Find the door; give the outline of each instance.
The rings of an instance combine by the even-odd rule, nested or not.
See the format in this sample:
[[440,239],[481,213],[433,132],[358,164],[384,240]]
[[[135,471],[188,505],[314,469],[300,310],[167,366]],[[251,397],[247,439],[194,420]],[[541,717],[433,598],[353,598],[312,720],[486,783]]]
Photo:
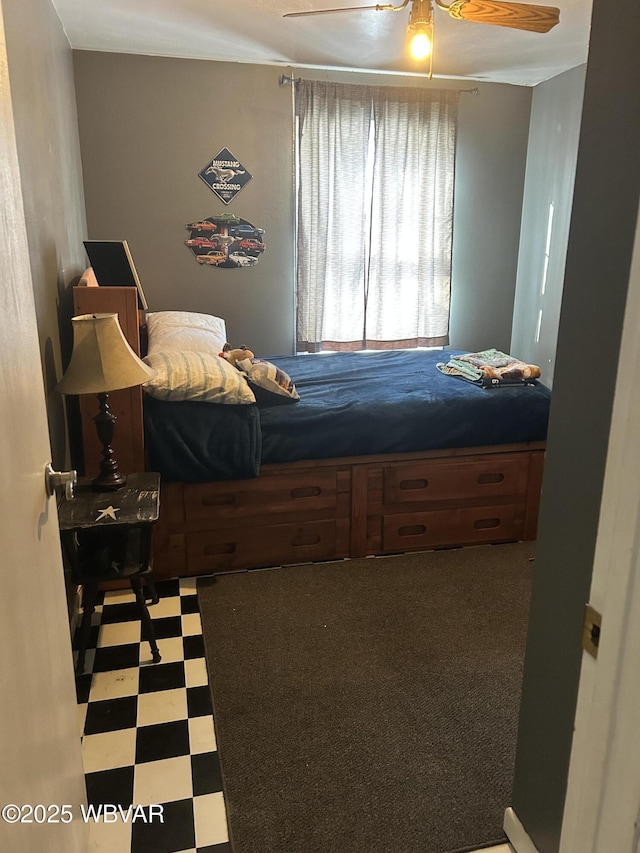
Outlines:
[[640,802],[640,729],[638,722],[640,699],[640,448],[638,442],[638,425],[640,420],[640,214],[637,225],[616,386],[590,597],[590,603],[603,615],[597,660],[584,654],[580,680],[566,802],[563,821],[560,853],[599,853],[605,849],[621,853],[638,853],[640,846],[639,806]]
[[[3,24],[0,13],[0,200],[0,314],[3,326],[0,336],[0,590],[0,806],[45,806],[31,813],[21,807],[21,818],[32,822],[15,822],[11,807],[0,816],[0,849],[20,853],[31,853],[36,850],[52,853],[81,853],[87,849],[87,826],[81,821],[80,804],[86,802],[81,756],[70,637],[55,500],[47,498],[44,472],[51,455],[47,424],[42,371],[31,280],[16,147]],[[55,806],[71,807],[58,813]]]

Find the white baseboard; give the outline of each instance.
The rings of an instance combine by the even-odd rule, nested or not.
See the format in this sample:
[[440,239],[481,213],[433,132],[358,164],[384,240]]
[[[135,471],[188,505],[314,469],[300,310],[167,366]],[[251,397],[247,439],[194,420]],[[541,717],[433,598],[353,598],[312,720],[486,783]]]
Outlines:
[[510,807],[505,810],[503,827],[510,843],[517,853],[538,853],[537,849],[525,830],[513,809]]

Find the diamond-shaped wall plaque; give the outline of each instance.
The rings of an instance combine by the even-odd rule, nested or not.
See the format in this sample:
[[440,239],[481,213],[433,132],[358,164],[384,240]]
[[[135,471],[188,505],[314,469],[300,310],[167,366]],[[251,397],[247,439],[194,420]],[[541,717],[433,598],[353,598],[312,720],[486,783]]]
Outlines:
[[223,148],[212,160],[201,169],[198,175],[225,204],[229,204],[252,178],[252,176],[227,148]]

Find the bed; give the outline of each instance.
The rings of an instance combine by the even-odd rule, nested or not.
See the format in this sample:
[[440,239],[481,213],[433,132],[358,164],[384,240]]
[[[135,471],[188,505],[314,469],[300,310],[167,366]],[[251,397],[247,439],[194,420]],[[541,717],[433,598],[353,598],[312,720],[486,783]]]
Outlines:
[[439,372],[435,364],[444,357],[441,351],[390,351],[292,356],[272,359],[294,381],[299,400],[280,405],[228,404],[208,401],[160,399],[148,392],[132,420],[134,432],[144,436],[147,468],[161,472],[161,515],[154,534],[154,569],[159,578],[195,575],[447,547],[535,539],[550,395],[543,383],[486,389]]

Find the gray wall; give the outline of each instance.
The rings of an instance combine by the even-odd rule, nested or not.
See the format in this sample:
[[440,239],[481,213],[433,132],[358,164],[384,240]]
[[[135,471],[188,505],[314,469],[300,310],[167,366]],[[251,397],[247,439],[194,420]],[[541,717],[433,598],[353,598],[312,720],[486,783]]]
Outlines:
[[69,464],[63,398],[52,389],[62,374],[60,327],[63,331],[62,349],[68,352],[71,314],[69,288],[85,266],[82,240],[86,232],[84,202],[71,50],[56,14],[49,0],[23,0],[3,5],[11,90],[27,228],[30,261],[45,382],[54,465],[61,467]]
[[517,86],[479,84],[480,94],[476,99],[467,95],[461,97],[459,132],[456,165],[453,266],[451,306],[451,348],[475,351],[492,347],[509,352],[516,278],[532,89]]
[[[294,345],[294,220],[292,88],[278,85],[281,73],[299,73],[277,67],[75,51],[74,58],[89,237],[96,239],[128,239],[152,309],[201,310],[226,317],[230,342],[249,345],[260,354],[291,353]],[[528,88],[495,84],[479,84],[480,96],[461,95],[460,108],[451,325],[451,346],[464,350],[487,346],[508,348],[510,341],[531,92]],[[232,270],[198,266],[183,241],[188,235],[184,224],[219,212],[232,212],[266,229],[267,249],[255,268]],[[254,176],[229,206],[224,206],[196,174],[223,147],[227,147]],[[304,70],[309,77],[399,85],[426,85],[423,79]],[[437,86],[470,88],[468,81],[438,81]]]
[[552,385],[573,193],[586,66],[580,66],[537,86],[534,91],[531,114],[513,327],[510,352],[542,368],[545,384]]
[[[74,58],[89,237],[93,239],[127,239],[152,310],[190,310],[215,314],[226,319],[229,340],[236,345],[246,344],[262,354],[291,352],[293,240],[293,183],[291,87],[277,84],[283,69],[250,65],[75,51]],[[231,212],[265,229],[266,251],[253,269],[221,269],[198,264],[183,241],[189,237],[185,224],[222,212]],[[230,150],[254,177],[228,206],[221,202],[197,174],[224,146]]]
[[588,601],[617,366],[640,193],[640,111],[637,106],[640,89],[640,21],[636,0],[621,0],[613,8],[607,0],[594,0],[591,34],[560,324],[552,404],[525,667],[512,806],[540,853],[557,853],[559,844],[582,653],[581,640],[584,604]]

